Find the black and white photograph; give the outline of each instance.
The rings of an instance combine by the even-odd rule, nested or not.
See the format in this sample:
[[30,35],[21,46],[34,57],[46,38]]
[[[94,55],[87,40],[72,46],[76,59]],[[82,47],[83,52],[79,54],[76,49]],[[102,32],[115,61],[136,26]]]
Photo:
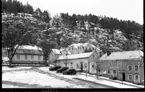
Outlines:
[[144,45],[143,34],[144,36],[143,27],[143,0],[1,0],[1,26],[2,26],[1,30],[2,38],[1,42],[2,46],[1,48],[2,54],[2,88],[26,89],[33,88],[44,88],[48,89],[52,88],[69,89],[69,88],[74,89],[117,89],[144,89]]

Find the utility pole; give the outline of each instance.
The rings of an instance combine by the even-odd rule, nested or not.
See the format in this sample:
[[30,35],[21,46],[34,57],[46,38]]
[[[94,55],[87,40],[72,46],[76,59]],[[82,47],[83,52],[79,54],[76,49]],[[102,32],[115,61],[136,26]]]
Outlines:
[[87,74],[88,68],[87,70],[87,65],[85,65],[86,71],[86,76],[87,78]]
[[98,80],[98,65],[96,61],[96,66],[97,78]]
[[67,56],[68,54],[67,51],[65,55],[66,59],[66,68],[67,66]]

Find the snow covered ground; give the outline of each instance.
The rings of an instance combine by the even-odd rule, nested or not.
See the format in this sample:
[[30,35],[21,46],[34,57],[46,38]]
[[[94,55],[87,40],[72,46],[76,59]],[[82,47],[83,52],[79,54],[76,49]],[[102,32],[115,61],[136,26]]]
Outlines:
[[25,69],[30,69],[32,67],[18,67],[10,68],[6,66],[3,66],[2,69],[2,71],[8,70],[12,70]]
[[[107,78],[99,76],[99,79],[97,79],[95,75],[91,75],[87,74],[87,77],[85,73],[80,73],[82,74],[78,73],[77,75],[70,75],[72,76],[68,75],[62,75],[61,73],[59,74],[58,72],[57,75],[72,79],[73,78],[77,78],[85,80],[90,81],[101,84],[110,86],[118,88],[144,88],[144,86],[138,85],[132,83],[126,82],[122,82],[118,80],[111,80],[110,82],[109,78]],[[44,71],[48,71],[50,70],[46,67],[40,67],[42,68],[38,68]],[[55,74],[56,74],[56,72],[51,72]]]
[[[2,88],[91,88],[95,86],[90,86],[89,83],[87,84],[87,81],[91,81],[91,82],[98,83],[93,85],[98,85],[99,86],[95,88],[97,88],[102,87],[100,88],[107,88],[104,86],[104,87],[102,85],[108,85],[116,88],[143,88],[143,86],[134,86],[130,85],[122,84],[118,82],[109,81],[102,77],[99,77],[99,79],[96,78],[96,76],[88,75],[86,77],[86,74],[79,73],[75,75],[64,75],[61,73],[56,73],[56,71],[49,71],[49,67],[18,67],[14,68],[2,67]],[[81,83],[81,80],[80,81],[76,81],[76,79],[81,79],[85,81]],[[99,85],[97,84],[103,84],[101,85]],[[87,80],[86,83],[85,80],[86,80]]]
[[[78,84],[74,82],[75,83],[67,81],[57,78],[53,77],[52,75],[46,74],[41,73],[33,70],[34,69],[29,67],[25,68],[19,67],[15,69],[13,68],[11,68],[12,70],[8,72],[6,72],[4,71],[11,70],[5,67],[3,67],[2,70],[3,70],[2,77],[2,88],[28,88],[28,87],[31,88],[35,87],[42,88],[90,88],[86,85],[80,85],[78,82]],[[16,69],[19,70],[21,71],[16,71]]]

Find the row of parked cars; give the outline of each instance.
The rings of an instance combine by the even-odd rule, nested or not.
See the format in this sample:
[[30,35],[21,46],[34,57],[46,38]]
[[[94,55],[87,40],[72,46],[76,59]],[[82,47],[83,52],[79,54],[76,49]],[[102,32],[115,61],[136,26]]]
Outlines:
[[58,73],[63,73],[65,75],[71,75],[76,74],[76,70],[74,69],[70,69],[67,67],[56,66],[52,66],[48,69],[51,71],[56,71]]

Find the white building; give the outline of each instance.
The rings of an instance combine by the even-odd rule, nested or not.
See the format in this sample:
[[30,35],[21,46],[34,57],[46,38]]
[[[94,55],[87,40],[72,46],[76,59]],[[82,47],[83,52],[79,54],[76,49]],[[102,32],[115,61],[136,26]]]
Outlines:
[[48,62],[49,64],[55,62],[57,59],[61,54],[60,50],[56,49],[52,49],[52,50],[48,58]]
[[93,45],[89,43],[75,43],[71,45],[66,49],[72,54],[76,54],[88,52],[91,52],[96,49],[100,50]]
[[6,49],[4,48],[0,49],[2,50],[2,57],[8,57],[8,54]]
[[12,63],[20,63],[27,64],[32,63],[30,64],[35,63],[44,63],[42,49],[36,46],[24,45],[20,46],[19,45],[18,49],[17,49],[15,54],[12,60]]
[[85,53],[73,54],[65,56],[66,55],[62,55],[58,57],[57,62],[56,64],[63,67],[67,66],[68,67],[71,69],[76,69],[78,71],[86,71],[93,74],[94,73],[96,73],[96,60],[98,60],[99,56],[99,52],[94,51],[94,52]]
[[[49,64],[52,63],[50,64],[54,63],[55,63],[55,62],[59,56],[60,56],[64,53],[62,52],[66,49],[59,49],[61,50],[57,49],[52,49],[52,50],[48,58],[48,62]],[[72,54],[71,53],[67,51],[68,54]]]

